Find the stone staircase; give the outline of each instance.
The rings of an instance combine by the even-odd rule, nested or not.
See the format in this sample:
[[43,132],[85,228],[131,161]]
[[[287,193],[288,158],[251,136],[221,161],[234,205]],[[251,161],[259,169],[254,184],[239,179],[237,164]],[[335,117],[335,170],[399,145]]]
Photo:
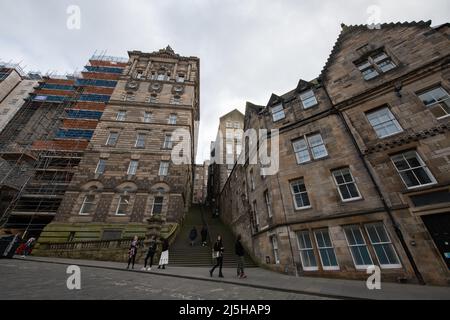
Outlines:
[[[234,245],[235,239],[232,233],[227,226],[223,224],[219,218],[212,218],[212,214],[206,209],[198,205],[193,205],[188,213],[177,238],[169,250],[169,265],[179,266],[202,267],[211,267],[213,263],[211,244],[209,238],[213,243],[219,233],[222,236],[225,249],[224,256],[224,267],[231,267],[233,268],[237,266],[237,258],[234,252]],[[201,242],[200,230],[205,222],[208,227],[209,234],[208,239],[208,246],[202,247]],[[189,233],[193,226],[197,227],[198,235],[195,246],[190,247]],[[257,267],[249,257],[245,257],[245,267]]]

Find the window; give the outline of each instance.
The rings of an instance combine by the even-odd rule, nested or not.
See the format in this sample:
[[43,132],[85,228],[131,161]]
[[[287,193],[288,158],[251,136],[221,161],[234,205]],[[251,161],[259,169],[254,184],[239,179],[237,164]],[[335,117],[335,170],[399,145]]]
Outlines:
[[300,99],[302,103],[304,109],[307,109],[312,107],[318,104],[317,100],[313,91],[314,90],[310,90],[306,92],[301,94],[300,95]]
[[271,110],[274,123],[275,122],[279,121],[285,118],[285,113],[283,107],[283,106],[281,103],[271,108]]
[[135,101],[135,94],[127,93],[125,94],[123,94],[122,97],[123,101]]
[[94,213],[94,206],[95,206],[94,202],[95,200],[95,196],[93,195],[87,195],[89,196],[85,196],[79,213],[81,215],[88,215]]
[[312,134],[314,135],[309,135],[293,141],[293,148],[296,155],[297,163],[300,164],[308,162],[312,159],[319,159],[327,156],[328,154],[324,143],[322,138],[320,134]]
[[365,60],[357,64],[358,69],[360,70],[365,80],[369,80],[374,78],[396,67],[396,64],[392,60],[386,53],[382,51],[377,53],[370,56]]
[[158,101],[158,95],[154,94],[152,94],[151,96],[150,94],[149,101],[151,103],[157,103]]
[[366,242],[359,226],[355,225],[345,226],[344,231],[346,238],[356,269],[366,269],[373,264],[373,262],[367,247]]
[[255,190],[255,186],[254,175],[253,170],[251,170],[250,173],[251,186],[251,190],[253,191]]
[[106,160],[104,159],[99,159],[95,172],[97,174],[103,174],[105,172]]
[[137,136],[135,144],[136,149],[137,148],[144,148],[145,146],[145,134],[138,133]]
[[311,206],[307,192],[303,179],[299,179],[299,180],[291,182],[291,189],[293,197],[295,208],[297,210],[306,209],[311,207]]
[[404,153],[396,155],[391,158],[401,178],[408,189],[411,189],[429,185],[437,183],[432,174],[426,165],[416,151],[409,151]]
[[327,229],[323,229],[314,231],[316,242],[319,252],[321,262],[324,270],[339,270],[339,266],[337,260],[332,242]]
[[159,73],[157,77],[157,80],[162,81],[163,81],[167,78],[166,77],[165,73]]
[[226,154],[228,155],[232,155],[233,153],[233,143],[226,143]]
[[185,81],[185,75],[183,74],[178,74],[177,79],[176,81],[182,83]]
[[169,124],[175,125],[177,122],[177,115],[175,114],[170,114],[169,118],[168,123]]
[[152,113],[150,112],[144,112],[144,122],[146,123],[150,123],[152,120]]
[[117,142],[118,138],[118,133],[116,132],[111,132],[108,137],[106,144],[108,146],[115,146]]
[[387,137],[402,131],[402,129],[400,125],[391,112],[388,107],[385,107],[374,111],[367,113],[367,117],[370,123],[376,132],[378,137],[381,138]]
[[126,215],[127,213],[128,207],[130,203],[130,197],[128,196],[120,196],[119,199],[118,205],[116,211],[116,215]]
[[240,123],[239,122],[235,122],[233,123],[234,129],[240,129]]
[[341,198],[343,202],[356,200],[361,198],[359,191],[352,175],[349,168],[344,168],[342,169],[334,170],[332,173],[339,192]]
[[278,243],[277,238],[276,236],[271,236],[271,240],[272,244],[274,257],[275,261],[275,264],[280,264],[279,255]]
[[120,111],[117,113],[116,120],[119,121],[125,121],[126,119],[126,111]]
[[226,124],[226,128],[233,128],[233,125],[231,121],[227,121]]
[[255,217],[256,228],[258,231],[259,227],[259,223],[260,225],[258,210],[257,206],[257,202],[256,199],[253,203],[253,209]]
[[170,102],[171,104],[175,104],[177,105],[181,104],[181,97],[177,95],[173,96],[172,97]]
[[422,101],[430,110],[436,118],[440,119],[446,117],[450,115],[450,96],[442,87],[438,87],[431,90],[425,92],[419,95],[419,97]]
[[138,161],[136,160],[131,160],[129,164],[128,170],[127,173],[129,175],[135,175],[137,171],[138,165]]
[[270,195],[268,190],[267,189],[264,193],[264,195],[267,211],[269,219],[270,218],[272,218],[272,207]]
[[166,149],[171,149],[172,147],[172,135],[170,134],[166,134],[164,138],[163,148]]
[[163,197],[159,197],[159,196],[154,198],[152,210],[152,215],[159,214],[163,213],[162,212],[163,202]]
[[318,270],[317,260],[316,259],[309,231],[302,231],[297,233],[298,246],[300,252],[300,256],[303,268],[306,271],[314,271]]
[[137,79],[141,79],[143,76],[143,71],[141,70],[137,70],[136,73],[136,77]]
[[161,161],[160,163],[159,172],[159,176],[166,176],[168,175],[169,163],[168,161]]
[[379,263],[382,268],[402,268],[396,252],[388,234],[383,223],[373,223],[365,226],[371,243],[373,247],[377,257]]
[[235,146],[236,146],[236,155],[239,156],[241,154],[242,150],[242,144],[238,142],[237,142]]

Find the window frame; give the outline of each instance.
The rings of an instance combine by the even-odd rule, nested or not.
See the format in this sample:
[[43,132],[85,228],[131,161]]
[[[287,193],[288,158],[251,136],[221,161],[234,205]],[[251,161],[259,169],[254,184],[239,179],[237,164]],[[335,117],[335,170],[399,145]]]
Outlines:
[[[342,202],[348,202],[357,201],[362,199],[362,195],[358,187],[354,177],[349,167],[344,167],[336,169],[335,169],[331,171],[333,178],[334,181],[339,194]],[[350,184],[353,183],[357,192],[359,196],[357,197],[353,197],[345,200],[340,189],[340,185],[346,185]],[[353,181],[349,182],[344,181],[344,184],[339,184],[334,173],[339,171],[340,172],[342,177],[345,175],[341,172],[344,170],[348,170],[348,172]]]
[[[297,165],[302,165],[314,161],[323,159],[329,156],[329,154],[325,143],[321,133],[319,131],[314,133],[306,134],[291,141],[292,146],[296,159]],[[319,146],[323,146],[325,153],[322,157],[316,157],[313,150]],[[313,146],[310,141],[311,137],[319,136],[322,144],[315,145]],[[307,151],[309,159],[301,162],[300,163],[298,154]],[[305,148],[296,150],[296,142],[303,141]]]
[[[160,164],[158,172],[158,176],[161,177],[165,177],[169,175],[169,171],[170,163],[169,161],[160,161]],[[162,169],[163,171],[163,172],[161,171]]]
[[[412,190],[429,186],[437,184],[437,181],[426,163],[424,162],[422,158],[416,150],[410,150],[399,153],[390,156],[391,161],[397,173],[408,190]],[[424,170],[431,182],[426,184],[421,184],[414,186],[408,186],[401,173],[407,171],[412,171],[416,180],[420,182],[413,170],[418,168],[422,168]],[[414,153],[418,161],[421,165],[420,167],[416,167],[412,168],[406,159],[405,154],[409,153]],[[403,156],[403,160],[408,164],[409,168],[406,170],[399,171],[393,159],[400,156]]]
[[[370,266],[374,265],[373,259],[368,246],[363,230],[360,225],[356,224],[352,224],[354,225],[347,225],[342,228],[346,239],[347,245],[351,254],[354,265],[356,270],[367,270]],[[371,263],[367,265],[358,265],[355,259],[354,253],[353,252],[352,247],[365,247],[365,248],[370,259]],[[347,230],[351,228],[356,228],[357,228],[361,235],[361,239],[365,242],[361,244],[350,244],[349,239],[347,235]],[[352,233],[354,233],[353,229],[352,229]]]
[[[275,123],[281,121],[286,118],[286,115],[283,103],[279,103],[270,107],[270,109],[272,117],[272,121]],[[277,114],[282,114],[283,116],[278,118]],[[278,108],[280,108],[279,110],[275,110]]]
[[144,149],[145,147],[146,134],[141,133],[137,133],[135,144],[134,146],[135,148]]
[[[116,216],[125,216],[127,215],[129,206],[130,206],[131,198],[129,195],[120,195],[119,198],[117,206],[115,213]],[[127,207],[126,208],[125,213],[119,213],[119,209],[122,204],[122,199],[126,199],[124,198],[128,198],[128,203],[125,203]]]
[[[390,236],[384,223],[382,222],[374,222],[372,223],[368,223],[364,224],[364,227],[367,234],[372,247],[374,249],[375,255],[377,259],[378,265],[383,269],[399,269],[403,268],[400,258]],[[378,245],[383,245],[385,244],[389,244],[392,249],[398,262],[400,263],[396,264],[381,264],[380,259],[376,250],[375,251],[375,246]],[[374,244],[374,243],[367,228],[374,225],[380,225],[382,226],[387,237],[389,241],[387,242],[378,242]]]
[[[295,210],[298,211],[310,209],[312,208],[311,200],[309,198],[308,192],[306,186],[304,179],[305,178],[298,178],[300,179],[296,179],[289,182],[293,201]],[[293,188],[293,184],[298,183],[301,181],[303,182],[303,185],[306,191],[298,193],[301,194],[306,193],[306,195],[308,199],[309,205],[307,206],[299,207],[297,206],[296,195]],[[303,198],[301,198],[302,200],[303,203]]]
[[[383,107],[376,108],[365,112],[366,119],[367,119],[373,130],[379,139],[384,139],[398,134],[404,132],[403,127],[402,127],[389,106],[381,106]],[[389,122],[392,122],[394,124],[398,131],[381,136],[380,135],[376,128],[387,123],[388,123],[388,121],[383,122],[376,125],[373,124],[369,118],[369,116],[382,111],[387,110],[389,114],[388,113],[389,118]]]
[[268,189],[264,191],[264,197],[267,211],[268,215],[268,217],[270,220],[273,216],[272,210],[272,206],[271,197],[269,193],[269,191]]
[[[437,85],[421,91],[417,93],[416,94],[422,103],[433,115],[438,120],[444,119],[448,117],[450,117],[450,112],[447,113],[447,111],[441,107],[440,108],[446,113],[448,114],[445,115],[440,117],[436,117],[431,109],[432,107],[436,107],[436,105],[439,105],[448,101],[449,105],[449,109],[450,107],[450,95],[448,91],[440,84],[438,85]],[[436,100],[433,95],[433,98],[435,101],[427,105],[421,97],[427,94],[431,94],[429,93],[438,89],[442,90],[445,94],[446,94],[447,98],[443,100]]]
[[[100,158],[97,163],[97,165],[94,173],[96,174],[103,175],[105,173],[106,165],[106,159],[104,159]],[[99,173],[100,164],[103,163],[103,170],[100,172]]]
[[[321,229],[317,229],[313,230],[314,237],[316,242],[316,246],[318,251],[321,264],[323,270],[326,271],[339,271],[340,267],[338,259],[336,254],[335,249],[333,242],[333,240],[330,235],[329,228],[319,228]],[[335,257],[336,262],[337,266],[324,266],[323,260],[321,252],[321,249],[327,250],[332,249]],[[324,232],[322,231],[326,231],[331,244],[331,247],[320,247],[318,242],[317,235],[318,232]]]
[[169,115],[168,122],[169,125],[176,125],[177,123],[177,114],[172,113],[172,114]]
[[275,263],[275,265],[280,265],[281,261],[280,260],[279,251],[278,240],[276,235],[272,235],[270,236],[271,240],[272,248],[272,252],[274,257]]
[[[88,216],[94,213],[95,213],[95,195],[85,195],[83,199],[83,201],[79,211],[79,215],[86,216]],[[87,204],[92,206],[92,213],[87,213],[82,210],[85,209],[85,205]],[[85,201],[90,197],[91,197],[94,199],[90,202]]]
[[[173,145],[172,134],[167,133],[164,135],[164,139],[162,148],[165,149],[171,150],[173,147]],[[169,140],[166,139],[169,138]]]
[[149,111],[145,111],[144,114],[143,122],[146,123],[151,123],[153,118],[153,113]]
[[[105,144],[105,146],[115,147],[117,144],[119,136],[119,133],[115,131],[111,132],[109,132],[109,134],[107,138],[107,140]],[[115,135],[114,142],[114,144],[111,144],[110,142],[112,135]]]
[[127,171],[127,175],[130,175],[135,176],[137,172],[139,164],[139,161],[137,160],[130,160],[129,165]]
[[[313,89],[308,89],[310,90],[303,91],[303,92],[299,94],[299,98],[302,104],[303,109],[306,110],[314,107],[318,105],[318,101],[315,93]],[[307,106],[305,105],[305,101],[310,100],[308,99],[314,98],[315,103],[311,105]],[[307,96],[305,99],[304,97],[309,94],[310,93],[311,93],[311,96]]]
[[[156,196],[153,198],[152,209],[151,214],[152,216],[156,214],[162,214],[164,201],[164,197],[160,196]],[[157,205],[159,206],[160,206],[160,212],[156,212],[155,214],[155,209],[156,201],[157,199],[161,199],[161,203]]]
[[[394,60],[391,55],[386,52],[385,48],[382,48],[371,53],[365,58],[355,62],[354,63],[357,69],[360,71],[362,76],[365,81],[369,81],[378,77],[398,67],[398,64]],[[387,70],[383,70],[382,64],[388,61],[392,64],[392,68]],[[365,72],[369,70],[373,70],[377,75],[367,78]],[[384,55],[385,57],[378,59],[377,57]]]
[[[296,232],[297,245],[299,252],[300,258],[302,265],[303,270],[306,271],[319,271],[319,266],[314,246],[314,242],[311,238],[311,235],[309,230],[302,230]],[[305,252],[303,251],[308,251],[313,253],[314,259],[316,266],[311,266],[305,267],[304,258],[303,260],[302,252]],[[299,238],[299,234],[305,234],[308,236],[311,247],[309,248],[302,248],[300,244]]]

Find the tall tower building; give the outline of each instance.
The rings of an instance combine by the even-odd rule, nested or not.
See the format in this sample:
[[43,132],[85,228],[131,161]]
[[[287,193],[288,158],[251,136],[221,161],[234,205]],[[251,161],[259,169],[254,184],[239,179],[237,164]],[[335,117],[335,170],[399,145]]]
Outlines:
[[[148,218],[156,214],[172,226],[180,222],[188,210],[191,203],[197,138],[195,134],[196,123],[199,119],[199,59],[195,57],[184,57],[177,54],[169,47],[150,53],[135,51],[128,52],[129,60],[96,127],[89,145],[59,209],[54,222],[47,227],[40,239],[40,243],[124,238],[145,234]],[[193,139],[183,151],[183,155],[190,159],[190,163],[178,164],[173,161],[172,150],[177,144],[178,133],[181,128]]]

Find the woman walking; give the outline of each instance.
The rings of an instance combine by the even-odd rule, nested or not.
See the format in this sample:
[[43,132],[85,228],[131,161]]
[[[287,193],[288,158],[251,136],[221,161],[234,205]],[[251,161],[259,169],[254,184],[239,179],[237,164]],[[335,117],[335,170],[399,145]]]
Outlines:
[[136,255],[137,255],[138,237],[139,236],[134,236],[134,237],[131,243],[129,251],[129,256],[127,268],[128,270],[130,266],[130,262],[132,265],[132,269],[134,269]]
[[235,245],[235,255],[236,253],[238,259],[237,270],[237,276],[240,278],[247,278],[247,277],[244,272],[244,266],[245,260],[244,255],[245,257],[245,251],[241,241],[242,238],[241,235],[238,235],[237,238]]
[[191,229],[189,236],[190,242],[191,247],[192,246],[194,246],[196,238],[197,238],[197,230],[195,226]]
[[169,259],[169,243],[168,239],[162,239],[162,250],[160,259],[158,269],[165,269],[165,267],[168,263]]
[[207,240],[208,230],[206,226],[207,225],[203,225],[202,229],[201,230],[201,236],[202,246],[206,246],[207,244]]
[[223,262],[223,255],[224,249],[221,236],[219,234],[213,248],[213,255],[216,260],[216,264],[210,271],[210,275],[212,278],[215,269],[219,266],[219,278],[223,278],[222,270]]

